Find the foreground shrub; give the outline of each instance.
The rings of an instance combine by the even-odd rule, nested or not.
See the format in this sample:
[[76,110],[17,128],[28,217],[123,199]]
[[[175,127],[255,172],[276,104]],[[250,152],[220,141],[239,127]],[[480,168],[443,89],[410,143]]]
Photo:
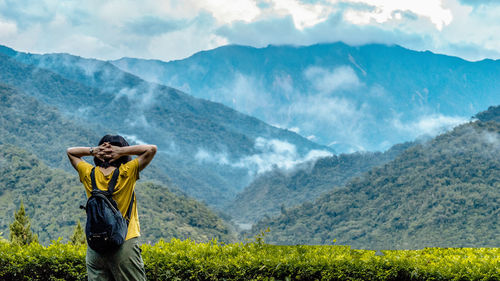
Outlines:
[[84,245],[78,246],[67,244],[63,244],[58,241],[54,241],[47,248],[37,243],[21,246],[4,241],[0,241],[0,280],[82,280],[87,280],[85,262],[85,257],[86,249]]
[[[243,244],[196,243],[188,240],[184,241],[174,239],[169,242],[161,241],[154,245],[142,245],[143,254],[148,280],[500,280],[500,248],[464,248],[450,249],[430,248],[413,251],[385,251],[379,252],[364,250],[354,250],[347,246],[275,246],[259,242]],[[17,246],[5,241],[0,241],[0,280],[86,280],[85,267],[85,246],[63,244],[57,241],[47,247],[36,244]]]

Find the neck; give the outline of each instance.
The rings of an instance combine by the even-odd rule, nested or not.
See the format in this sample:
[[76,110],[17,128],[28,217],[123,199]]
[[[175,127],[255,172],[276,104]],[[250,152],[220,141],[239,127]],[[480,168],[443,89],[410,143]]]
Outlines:
[[99,167],[99,168],[102,173],[107,176],[108,175],[113,171],[117,168],[113,166],[109,166],[105,168],[100,166]]

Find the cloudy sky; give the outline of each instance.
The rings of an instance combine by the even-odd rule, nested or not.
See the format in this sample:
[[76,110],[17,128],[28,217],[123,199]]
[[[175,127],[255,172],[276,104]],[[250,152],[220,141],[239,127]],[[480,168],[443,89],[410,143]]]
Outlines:
[[487,58],[500,59],[500,1],[492,0],[245,0],[150,0],[135,1],[117,0],[104,1],[90,0],[86,1],[64,0],[0,0],[0,44],[22,51],[37,53],[65,52],[86,57],[102,59],[116,59],[124,56],[168,60],[184,58],[196,52],[228,44],[240,44],[262,47],[272,44],[308,45],[321,42],[342,41],[352,45],[375,43],[398,44],[414,50],[430,50],[434,52],[458,56],[472,61]]

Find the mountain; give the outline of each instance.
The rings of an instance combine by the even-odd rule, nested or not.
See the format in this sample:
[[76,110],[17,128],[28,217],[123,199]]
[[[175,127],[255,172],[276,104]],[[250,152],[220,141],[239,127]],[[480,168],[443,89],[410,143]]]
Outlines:
[[[53,168],[59,168],[74,172],[69,162],[65,152],[68,147],[79,145],[86,146],[94,146],[100,137],[96,132],[86,125],[64,117],[57,108],[44,104],[36,99],[6,85],[0,84],[0,144],[11,144],[23,149],[34,154],[47,165]],[[172,184],[170,179],[159,168],[157,164],[154,160],[151,165],[143,173],[143,178],[158,181],[170,186],[175,193],[180,194],[183,193]]]
[[500,61],[487,60],[471,62],[455,57],[424,52],[417,52],[400,47],[373,44],[353,47],[342,43],[333,43],[308,46],[271,46],[260,48],[232,45],[197,53],[186,59],[167,62],[126,58],[111,62],[117,66],[144,79],[178,88],[195,96],[224,104],[269,123],[298,132],[318,143],[331,146],[338,152],[349,152],[362,150],[383,151],[395,144],[413,140],[421,135],[435,135],[469,119],[474,114],[485,109],[490,105],[500,103],[500,96],[496,86],[500,81]]
[[[135,76],[120,70],[110,63],[63,54],[38,55],[23,53],[4,47],[0,51],[0,82],[59,110],[65,118],[76,121],[84,127],[91,128],[97,136],[109,133],[118,133],[123,135],[133,143],[155,143],[160,149],[154,161],[161,173],[170,177],[174,185],[178,186],[190,196],[206,202],[212,206],[220,207],[231,199],[258,173],[271,167],[281,156],[295,162],[318,154],[318,150],[324,155],[331,154],[331,150],[310,141],[292,132],[270,126],[259,120],[240,113],[220,104],[192,97],[178,90],[162,85],[149,83]],[[98,139],[93,139],[92,143],[97,143]]]
[[270,233],[265,237],[269,242],[281,244],[330,244],[335,239],[337,243],[351,245],[358,248],[380,249],[438,247],[498,247],[500,243],[498,220],[500,213],[499,203],[500,199],[500,125],[498,121],[500,110],[498,106],[476,115],[476,121],[462,125],[427,142],[410,148],[401,154],[394,160],[381,167],[375,168],[364,175],[351,181],[344,187],[330,191],[314,202],[308,202],[298,207],[284,210],[278,217],[263,220],[254,227],[253,234],[270,226]]
[[[79,204],[85,204],[86,200],[85,192],[75,172],[70,174],[62,170],[48,167],[34,155],[12,145],[0,145],[0,207],[0,233],[4,233],[4,237],[8,237],[9,227],[14,218],[13,214],[19,207],[20,202],[23,201],[28,215],[31,221],[31,230],[38,235],[41,243],[46,244],[62,236],[65,241],[70,237],[78,220],[84,223],[85,219],[85,212],[79,209]],[[188,198],[174,194],[166,186],[151,182],[140,183],[136,186],[136,192],[141,220],[142,241],[147,242],[155,242],[162,238],[167,239],[174,237],[183,239],[190,238],[197,241],[209,241],[214,238],[220,241],[231,242],[234,238],[230,230],[222,220],[205,205]]]
[[314,200],[324,193],[343,186],[350,180],[373,168],[384,164],[395,158],[414,143],[397,144],[386,152],[361,152],[331,156],[299,164],[290,170],[276,169],[258,176],[253,182],[237,195],[235,199],[227,208],[233,219],[241,225],[246,226],[256,222],[266,216],[274,216],[279,215],[280,211],[305,202]]
[[74,146],[77,141],[82,145],[91,146],[98,137],[96,133],[76,123],[62,117],[60,113],[56,108],[43,104],[36,99],[26,95],[6,85],[0,84],[0,144],[4,143],[13,144],[24,149],[35,153],[48,164],[53,167],[70,168],[69,162],[65,152],[66,148]]

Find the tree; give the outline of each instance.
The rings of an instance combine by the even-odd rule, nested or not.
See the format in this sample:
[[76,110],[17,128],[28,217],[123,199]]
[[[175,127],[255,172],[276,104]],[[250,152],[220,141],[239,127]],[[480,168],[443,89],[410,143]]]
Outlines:
[[79,220],[78,221],[76,226],[75,226],[73,234],[70,239],[69,243],[75,245],[81,245],[86,244],[86,237],[83,229]]
[[19,210],[14,215],[15,218],[12,224],[9,226],[10,230],[10,239],[13,244],[24,245],[34,243],[38,243],[38,236],[31,231],[30,226],[30,222],[29,218],[26,214],[23,202],[21,201]]

